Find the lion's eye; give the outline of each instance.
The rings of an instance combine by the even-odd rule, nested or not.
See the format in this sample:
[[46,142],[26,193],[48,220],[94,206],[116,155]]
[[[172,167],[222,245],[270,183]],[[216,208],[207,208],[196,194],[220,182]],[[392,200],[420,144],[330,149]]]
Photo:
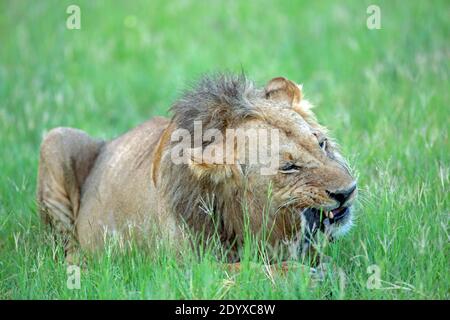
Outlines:
[[286,164],[280,168],[280,172],[283,173],[291,173],[298,172],[301,168],[301,167],[293,163],[288,163]]
[[326,151],[327,145],[327,139],[325,138],[323,139],[320,141],[319,140],[319,145],[322,150],[325,151]]
[[314,136],[317,138],[319,146],[324,152],[326,152],[327,146],[327,138],[325,137],[321,134],[317,132],[313,132]]

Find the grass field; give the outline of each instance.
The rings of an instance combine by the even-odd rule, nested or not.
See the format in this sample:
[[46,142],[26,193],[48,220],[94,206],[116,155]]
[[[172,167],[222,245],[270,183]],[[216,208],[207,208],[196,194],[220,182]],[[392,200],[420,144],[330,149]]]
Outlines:
[[[448,138],[449,114],[450,3],[446,1],[375,1],[381,7],[381,30],[368,30],[366,8],[373,1],[162,1],[76,1],[0,1],[0,299],[77,299],[81,298],[120,299],[206,298],[351,299],[450,299],[449,200],[450,148]],[[48,234],[39,221],[34,200],[39,145],[44,133],[56,126],[78,127],[96,136],[111,139],[154,115],[167,115],[167,110],[187,84],[205,72],[218,71],[240,72],[241,68],[261,86],[272,77],[281,75],[304,84],[304,92],[315,105],[318,119],[332,131],[358,175],[360,189],[356,226],[349,235],[328,248],[326,252],[340,271],[329,275],[316,287],[308,286],[308,276],[298,272],[269,277],[263,272],[245,269],[240,273],[227,275],[208,254],[199,260],[188,253],[180,261],[163,251],[154,258],[136,250],[121,255],[109,249],[101,258],[91,260],[81,276],[81,290],[69,290],[66,285],[67,275],[60,248],[52,246]],[[74,2],[81,7],[81,30],[67,30],[66,25],[66,7]],[[371,277],[374,264],[380,270],[381,288],[366,286]]]

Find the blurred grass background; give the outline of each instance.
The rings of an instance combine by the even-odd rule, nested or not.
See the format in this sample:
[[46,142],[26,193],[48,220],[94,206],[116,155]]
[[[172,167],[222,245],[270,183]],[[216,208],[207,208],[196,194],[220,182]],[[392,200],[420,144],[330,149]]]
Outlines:
[[[161,1],[19,1],[0,1],[0,298],[349,298],[449,298],[449,146],[448,142],[449,112],[450,3],[446,1],[375,1],[381,9],[381,30],[370,30],[366,28],[367,8],[374,1]],[[155,260],[141,254],[112,258],[108,255],[91,264],[87,273],[82,276],[82,290],[67,290],[65,263],[52,260],[60,252],[47,246],[46,236],[37,217],[34,200],[39,145],[44,133],[56,126],[70,126],[80,128],[95,136],[111,139],[154,115],[167,115],[167,110],[184,88],[205,72],[243,70],[260,85],[273,77],[281,75],[303,84],[306,95],[315,104],[319,120],[331,130],[358,173],[361,192],[356,228],[327,252],[346,277],[344,282],[335,274],[315,289],[308,288],[300,275],[291,274],[271,280],[248,271],[236,276],[226,275],[209,260],[178,262],[164,255]],[[66,9],[71,3],[81,7],[81,30],[67,30]],[[380,266],[382,289],[367,289],[367,266]]]

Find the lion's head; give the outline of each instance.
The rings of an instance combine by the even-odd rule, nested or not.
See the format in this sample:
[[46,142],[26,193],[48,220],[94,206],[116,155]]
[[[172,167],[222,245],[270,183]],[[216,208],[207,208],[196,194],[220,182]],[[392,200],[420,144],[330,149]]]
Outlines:
[[[249,212],[251,231],[261,232],[265,223],[269,226],[271,242],[282,242],[298,238],[299,234],[308,235],[319,229],[326,231],[332,236],[340,235],[350,228],[352,221],[352,205],[356,192],[356,183],[344,159],[339,152],[336,143],[329,137],[325,128],[318,124],[307,101],[303,99],[301,87],[284,78],[274,78],[263,88],[258,88],[243,76],[220,75],[203,79],[173,105],[172,136],[162,167],[162,174],[170,177],[164,187],[171,209],[195,230],[211,232],[218,225],[223,241],[241,241],[244,227],[244,213]],[[251,146],[254,137],[261,147],[262,142],[267,146],[262,153]],[[255,151],[265,161],[253,161]],[[173,156],[181,156],[185,161],[174,161]],[[234,135],[226,135],[229,129],[234,129]],[[199,125],[202,131],[200,137],[196,131]]]

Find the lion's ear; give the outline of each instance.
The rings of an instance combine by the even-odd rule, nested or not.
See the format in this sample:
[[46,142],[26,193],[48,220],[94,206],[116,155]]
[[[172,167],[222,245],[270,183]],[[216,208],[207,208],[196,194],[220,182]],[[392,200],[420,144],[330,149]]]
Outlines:
[[280,101],[285,101],[294,108],[298,106],[302,98],[301,87],[289,80],[283,77],[277,77],[270,80],[267,84],[265,88],[265,95],[267,99],[275,100]]

